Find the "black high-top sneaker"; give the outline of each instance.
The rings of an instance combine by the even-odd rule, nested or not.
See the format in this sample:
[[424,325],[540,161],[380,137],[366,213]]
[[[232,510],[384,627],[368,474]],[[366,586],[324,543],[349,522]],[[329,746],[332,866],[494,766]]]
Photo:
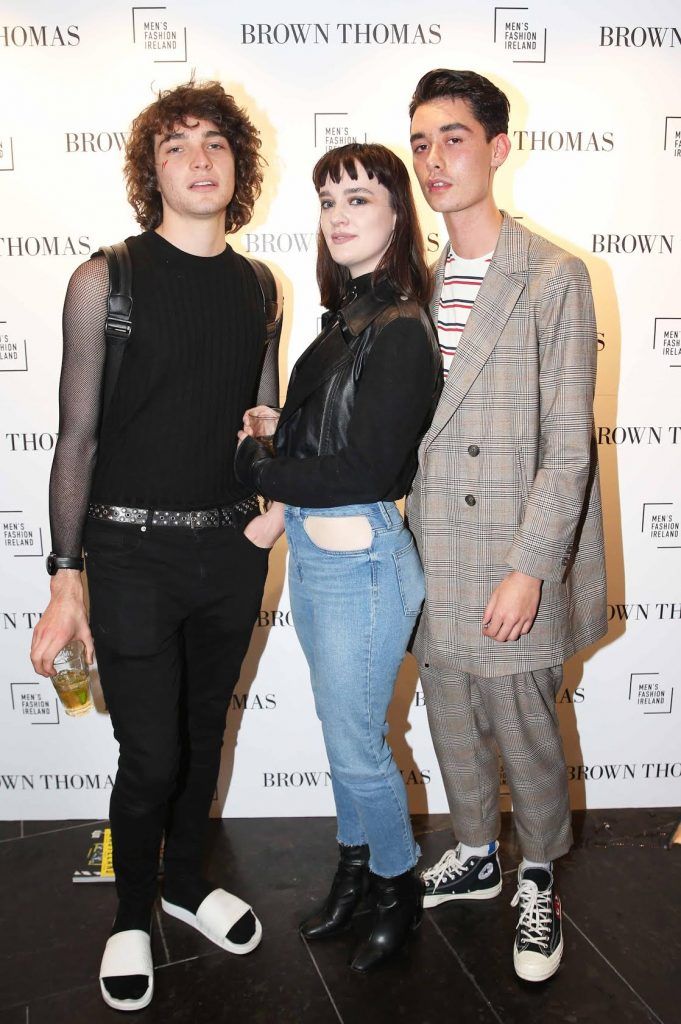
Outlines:
[[563,945],[561,922],[561,905],[559,896],[554,890],[552,873],[541,868],[528,868],[522,873],[518,870],[518,888],[511,905],[520,908],[513,953],[514,968],[518,976],[526,981],[539,982],[548,979],[557,971],[562,957]]
[[501,870],[498,855],[498,843],[495,843],[493,852],[485,856],[473,856],[464,861],[461,860],[461,843],[454,849],[448,850],[435,865],[421,874],[425,887],[424,908],[431,908],[451,900],[485,900],[495,897],[501,892],[502,884]]

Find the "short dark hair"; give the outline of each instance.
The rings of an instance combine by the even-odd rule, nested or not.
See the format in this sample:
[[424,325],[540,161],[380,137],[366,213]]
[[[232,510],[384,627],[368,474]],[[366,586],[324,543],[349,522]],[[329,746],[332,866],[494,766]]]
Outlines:
[[225,233],[234,232],[249,222],[262,185],[262,167],[265,162],[259,153],[261,143],[259,134],[246,113],[216,80],[198,84],[192,80],[173,89],[159,92],[157,99],[134,119],[127,143],[124,168],[129,202],[133,206],[138,223],[145,229],[153,229],[161,223],[163,210],[155,169],[154,139],[156,135],[171,131],[177,123],[189,128],[188,119],[206,120],[214,123],[229,143],[235,162],[235,193],[226,209]]
[[[373,283],[384,280],[395,293],[415,300],[422,305],[428,302],[430,295],[430,277],[425,259],[423,239],[413,198],[408,172],[403,162],[390,150],[379,144],[354,143],[331,149],[318,161],[313,170],[313,180],[316,190],[320,191],[329,177],[337,185],[345,171],[353,182],[358,176],[356,164],[360,164],[370,178],[374,178],[387,189],[396,218],[394,231],[387,249],[373,273]],[[349,271],[335,262],[332,258],[320,227],[318,234],[317,277],[322,305],[334,311],[340,307],[350,276]]]
[[506,95],[488,79],[472,71],[460,71],[444,69],[435,69],[425,74],[418,83],[409,107],[410,119],[419,106],[440,98],[462,99],[468,102],[474,116],[484,128],[487,141],[502,133],[507,134],[510,109],[509,101]]

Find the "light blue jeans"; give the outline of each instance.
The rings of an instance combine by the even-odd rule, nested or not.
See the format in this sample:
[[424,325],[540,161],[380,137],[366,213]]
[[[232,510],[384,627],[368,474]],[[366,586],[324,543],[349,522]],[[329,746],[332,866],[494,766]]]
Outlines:
[[[392,501],[324,509],[286,507],[285,518],[289,552],[289,585],[293,621],[309,667],[317,714],[321,722],[330,768],[338,821],[338,842],[345,846],[369,844],[371,871],[385,877],[394,877],[412,868],[420,855],[411,827],[405,786],[388,744],[386,714],[393,694],[396,677],[424,598],[424,577],[415,543]],[[304,527],[308,516],[352,516],[365,515],[373,531],[370,547],[354,551],[330,551],[312,542]]]

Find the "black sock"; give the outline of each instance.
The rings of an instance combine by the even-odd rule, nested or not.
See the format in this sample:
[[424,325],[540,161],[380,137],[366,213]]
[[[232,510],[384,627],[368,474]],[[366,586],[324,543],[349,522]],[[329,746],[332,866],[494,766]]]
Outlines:
[[115,934],[122,931],[133,930],[140,930],[145,931],[150,935],[151,925],[151,913],[152,907],[148,905],[130,904],[122,901],[119,905],[115,920],[111,931],[111,935]]
[[[164,884],[164,897],[168,902],[178,905],[195,915],[202,901],[217,887],[200,877],[179,877],[174,879],[166,880]],[[237,944],[244,944],[250,940],[256,931],[256,922],[253,913],[249,910],[234,924],[227,934],[227,939]]]
[[[145,975],[134,975],[103,978],[102,982],[111,997],[118,1000],[137,1000],[142,998],[149,986],[149,978]],[[111,935],[130,930],[141,930],[150,933],[151,923],[151,907],[120,903],[112,930]]]
[[256,927],[256,921],[253,913],[249,910],[237,921],[229,931],[226,936],[229,941],[239,945],[247,943],[255,933]]
[[163,894],[166,901],[179,906],[195,915],[202,901],[217,887],[197,875],[192,877],[184,876],[173,877],[164,879]]
[[137,1000],[143,997],[149,986],[149,978],[145,975],[132,975],[128,976],[103,978],[102,982],[111,997],[118,1000]]

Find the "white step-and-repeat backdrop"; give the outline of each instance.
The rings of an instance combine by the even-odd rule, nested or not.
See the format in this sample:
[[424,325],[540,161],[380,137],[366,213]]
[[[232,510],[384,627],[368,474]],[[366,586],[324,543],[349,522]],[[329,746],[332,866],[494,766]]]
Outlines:
[[[320,311],[314,278],[317,203],[309,177],[314,162],[328,148],[353,140],[381,141],[409,161],[408,101],[419,76],[433,67],[473,68],[495,80],[512,99],[512,155],[496,178],[499,205],[587,262],[595,292],[600,346],[596,420],[605,499],[610,631],[605,641],[571,662],[559,701],[574,807],[681,805],[681,751],[678,740],[681,697],[681,203],[681,16],[675,0],[577,0],[569,5],[537,0],[518,7],[468,0],[453,4],[347,0],[333,8],[304,0],[240,4],[209,0],[138,6],[116,0],[105,3],[5,1],[0,19],[0,574],[0,818],[105,817],[118,753],[103,704],[84,719],[68,719],[60,712],[50,682],[34,676],[28,657],[31,633],[49,594],[43,558],[50,548],[46,486],[56,437],[61,305],[69,275],[95,249],[136,231],[122,183],[122,148],[131,119],[158,90],[196,76],[219,79],[247,108],[261,131],[269,170],[254,220],[233,242],[240,250],[269,261],[286,286],[287,319],[282,355],[282,384],[295,358],[316,334]],[[305,668],[291,619],[285,576],[285,544],[274,550],[263,607],[230,714],[215,813],[232,816],[332,814],[329,774]],[[405,660],[391,714],[391,738],[415,811],[447,810],[415,664]],[[443,241],[443,227],[418,195],[423,227],[433,259]]]

